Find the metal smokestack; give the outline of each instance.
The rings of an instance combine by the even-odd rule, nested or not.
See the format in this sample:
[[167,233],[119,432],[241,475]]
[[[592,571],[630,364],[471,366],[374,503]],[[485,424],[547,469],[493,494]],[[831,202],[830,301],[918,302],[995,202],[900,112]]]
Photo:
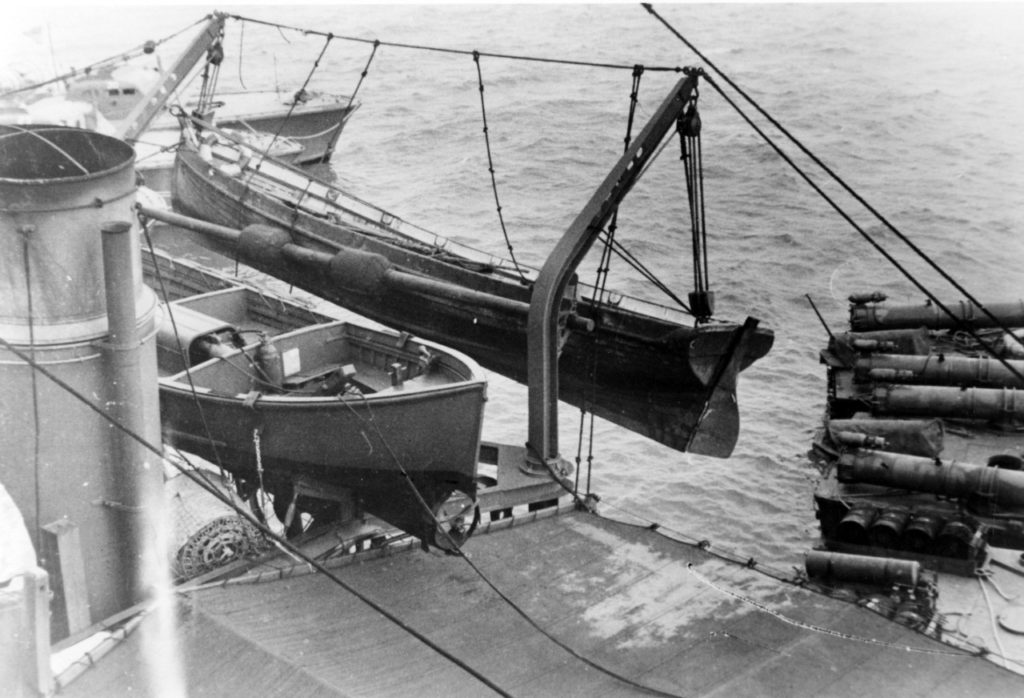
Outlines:
[[[24,360],[22,355],[154,445],[160,443],[155,344],[156,297],[143,283],[137,235],[113,233],[125,246],[104,271],[101,229],[108,220],[132,221],[135,192],[134,151],[126,142],[94,132],[61,126],[0,126],[0,336],[20,354],[0,348],[0,479],[20,511],[54,593],[51,609],[53,640],[69,636],[142,600],[139,582],[141,494],[163,480],[159,459],[127,447],[124,433]],[[108,305],[120,329],[108,336]],[[108,301],[107,284],[118,288]]]

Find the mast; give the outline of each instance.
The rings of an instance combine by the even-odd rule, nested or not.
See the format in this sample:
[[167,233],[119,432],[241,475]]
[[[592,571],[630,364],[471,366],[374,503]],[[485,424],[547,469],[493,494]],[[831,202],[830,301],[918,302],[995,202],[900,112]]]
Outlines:
[[533,287],[528,318],[528,445],[530,454],[524,468],[529,472],[547,475],[549,465],[559,460],[557,422],[559,313],[566,288],[577,267],[591,247],[617,207],[635,183],[645,166],[655,154],[658,145],[695,98],[700,69],[686,68],[684,78],[677,82],[649,122],[612,169],[570,226],[546,261]]

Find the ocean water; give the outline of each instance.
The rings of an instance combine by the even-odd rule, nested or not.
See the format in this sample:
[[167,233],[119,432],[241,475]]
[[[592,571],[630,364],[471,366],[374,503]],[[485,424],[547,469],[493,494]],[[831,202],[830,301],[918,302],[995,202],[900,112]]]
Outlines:
[[[281,88],[352,92],[373,46],[347,38],[459,50],[455,53],[392,45],[379,47],[357,96],[362,106],[349,122],[327,176],[412,222],[496,254],[506,254],[488,171],[476,63],[465,51],[621,65],[623,70],[481,56],[488,131],[504,221],[518,260],[538,266],[623,150],[633,66],[702,66],[735,98],[725,81],[639,5],[341,5],[231,7],[236,14],[335,34],[310,78],[325,38],[251,24],[229,23],[221,86],[228,89]],[[1015,4],[736,4],[656,5],[655,9],[747,94],[983,303],[1020,298],[1024,287],[1024,52],[1024,6]],[[920,302],[925,297],[787,166],[706,81],[701,96],[710,275],[719,317],[740,321],[749,314],[777,332],[774,351],[741,375],[741,437],[729,460],[682,454],[599,420],[594,431],[592,484],[609,516],[628,511],[713,545],[780,566],[797,565],[818,536],[811,497],[818,474],[806,454],[824,407],[825,379],[817,354],[828,336],[806,300],[811,296],[832,328],[844,328],[847,294],[881,288],[897,301]],[[80,65],[183,28],[207,10],[194,6],[23,11],[21,30],[52,47],[42,64]],[[684,180],[672,142],[620,210],[618,238],[681,295],[692,278]],[[791,146],[783,146],[840,207],[941,299],[960,296]],[[525,388],[495,376],[491,384],[484,437],[514,443],[526,441]],[[663,98],[678,75],[650,70],[641,79],[635,134]],[[576,457],[580,414],[566,405],[560,410],[562,455]],[[657,291],[616,264],[610,286],[661,302]],[[775,139],[779,135],[745,103],[742,108]],[[586,263],[580,276],[591,280],[593,263]]]

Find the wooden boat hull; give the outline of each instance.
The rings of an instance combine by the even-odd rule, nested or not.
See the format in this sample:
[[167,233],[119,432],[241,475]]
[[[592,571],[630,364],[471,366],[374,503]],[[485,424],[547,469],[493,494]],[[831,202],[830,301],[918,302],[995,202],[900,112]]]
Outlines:
[[[435,543],[436,523],[432,515],[454,491],[475,499],[480,438],[487,383],[481,369],[469,359],[437,345],[394,332],[373,330],[340,321],[324,322],[325,315],[250,288],[216,288],[218,280],[189,265],[159,257],[146,265],[147,277],[172,299],[158,335],[161,418],[165,442],[224,468],[249,485],[272,493],[286,506],[300,480],[335,492],[340,488],[350,491],[359,510],[368,512],[424,540]],[[188,352],[195,337],[209,336],[208,329],[228,327],[280,333],[268,341],[280,359],[281,381],[275,388],[267,384],[260,363],[260,345],[220,351],[220,357],[202,361],[186,371],[182,349]]]
[[[731,453],[740,427],[735,391],[738,374],[770,349],[774,334],[761,328],[750,332],[734,357],[728,355],[739,326],[731,323],[711,323],[693,327],[610,304],[597,306],[584,296],[575,300],[575,314],[593,323],[594,330],[566,332],[559,365],[559,398],[676,449],[725,457]],[[269,195],[276,183],[254,179],[249,169],[239,177],[228,176],[184,147],[177,155],[172,193],[175,210],[219,225],[240,228],[253,224],[277,226],[288,240],[318,252],[332,254],[354,249],[409,273],[527,307],[531,289],[514,277],[457,259],[439,249],[394,237],[386,222],[339,220],[330,209],[326,214],[285,202],[280,195]],[[419,293],[413,290],[368,284],[337,274],[311,271],[274,253],[274,241],[253,240],[241,247],[205,243],[279,278],[378,321],[449,345],[471,356],[487,368],[525,384],[527,377],[526,314],[503,305],[489,306],[446,293]]]
[[[352,490],[363,509],[424,540],[433,540],[435,523],[420,501],[420,496],[432,510],[456,490],[475,497],[475,480],[484,397],[483,384],[461,386],[414,397],[368,398],[352,404],[342,404],[337,400],[265,397],[249,408],[242,397],[200,395],[201,415],[186,383],[161,381],[160,402],[165,442],[218,464],[253,485],[262,484],[268,491],[285,494],[298,476]],[[213,440],[204,436],[208,428]]]

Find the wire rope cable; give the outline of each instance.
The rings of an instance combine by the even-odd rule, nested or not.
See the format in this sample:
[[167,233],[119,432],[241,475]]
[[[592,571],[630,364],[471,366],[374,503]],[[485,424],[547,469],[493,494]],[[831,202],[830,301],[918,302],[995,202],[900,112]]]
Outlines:
[[499,222],[510,258],[515,270],[519,275],[521,281],[525,282],[526,278],[517,261],[505,222],[500,201],[493,158],[492,153],[484,94],[485,90],[480,62],[480,53],[475,50],[472,54],[476,69],[483,126],[482,128],[485,142],[490,178]]
[[[752,106],[815,164],[880,222],[902,242],[984,314],[998,327],[1024,346],[1024,339],[1014,334],[982,304],[928,255],[861,196],[789,131],[776,120],[679,32],[648,3],[641,3],[643,7],[700,58],[747,102]],[[961,320],[929,292],[925,291],[928,296],[939,308],[976,338],[968,323]],[[1024,379],[1023,375],[1003,362],[1019,378]],[[903,268],[898,268],[909,280],[914,281]],[[979,342],[994,355],[987,343]],[[787,162],[796,169],[795,165],[788,157]],[[716,86],[716,90],[724,96],[723,91]],[[753,125],[749,118],[744,116],[748,123]],[[730,100],[734,109],[739,110]],[[823,196],[819,188],[814,188]],[[858,229],[862,236],[867,235]],[[776,146],[771,146],[781,153]]]
[[[344,589],[369,607],[437,653],[499,694],[505,696],[511,695],[490,679],[410,625],[341,578],[317,560],[307,555],[293,544],[278,536],[260,521],[202,478],[196,478],[193,467],[186,467],[172,461],[168,461],[183,474],[257,528],[272,541],[316,570],[335,584]],[[163,451],[107,413],[68,383],[39,364],[34,359],[0,336],[0,346],[10,352],[47,378],[95,413],[117,430],[159,457],[164,458]]]

